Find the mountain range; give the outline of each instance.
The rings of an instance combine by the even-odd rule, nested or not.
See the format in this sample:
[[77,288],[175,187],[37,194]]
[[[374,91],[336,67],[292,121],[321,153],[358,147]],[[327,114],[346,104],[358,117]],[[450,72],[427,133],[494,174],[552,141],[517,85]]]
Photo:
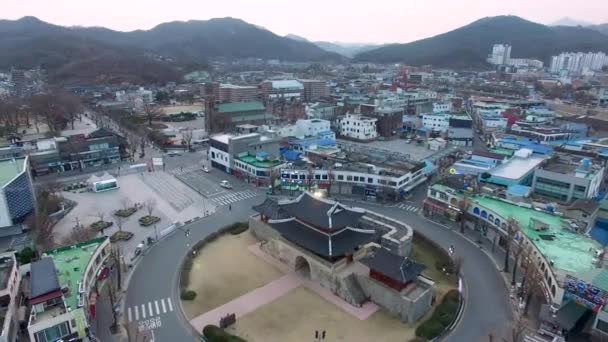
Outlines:
[[413,65],[431,64],[440,67],[471,68],[487,68],[486,57],[494,43],[512,44],[512,58],[534,58],[547,61],[551,55],[566,51],[608,51],[608,24],[587,27],[577,26],[547,26],[531,22],[515,16],[499,16],[484,18],[452,31],[406,44],[374,45],[321,42],[311,42],[297,35],[279,36],[264,28],[233,18],[167,22],[148,30],[122,32],[100,27],[66,27],[50,24],[33,17],[25,17],[18,20],[0,20],[0,69],[41,67],[48,70],[50,82],[65,84],[102,84],[128,82],[141,84],[177,81],[188,71],[204,68],[211,58],[257,58],[309,62],[346,62],[350,56],[357,62],[373,62],[386,63],[401,62]]
[[362,62],[377,62],[386,63],[401,62],[412,65],[422,65],[429,64],[441,67],[470,68],[475,67],[487,67],[486,58],[490,51],[493,44],[503,43],[512,45],[511,58],[532,58],[547,62],[551,56],[566,51],[601,51],[608,52],[608,36],[590,28],[580,27],[557,26],[553,27],[536,23],[514,16],[499,16],[481,19],[455,30],[432,37],[405,44],[394,44],[358,54],[354,60]]
[[371,50],[378,48],[382,46],[382,44],[356,43],[331,42],[323,41],[310,41],[300,36],[293,34],[289,34],[284,37],[299,41],[310,42],[323,49],[329,52],[333,52],[341,55],[345,57],[352,58],[359,53]]
[[26,17],[13,21],[0,19],[0,70],[12,67],[25,68],[41,67],[49,70],[52,81],[63,83],[103,83],[112,82],[159,83],[179,79],[180,75],[189,70],[199,68],[211,58],[258,58],[308,62],[313,61],[335,61],[344,59],[340,55],[324,50],[309,42],[297,41],[277,35],[263,28],[249,24],[239,19],[221,18],[202,21],[172,22],[161,24],[149,30],[121,32],[99,27],[66,27],[50,24],[33,17]]

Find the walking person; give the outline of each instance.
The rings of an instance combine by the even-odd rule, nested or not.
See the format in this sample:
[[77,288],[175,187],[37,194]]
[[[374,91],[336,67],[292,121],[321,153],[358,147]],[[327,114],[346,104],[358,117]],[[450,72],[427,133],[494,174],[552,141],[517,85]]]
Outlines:
[[233,210],[232,209],[231,204],[229,204],[229,211]]

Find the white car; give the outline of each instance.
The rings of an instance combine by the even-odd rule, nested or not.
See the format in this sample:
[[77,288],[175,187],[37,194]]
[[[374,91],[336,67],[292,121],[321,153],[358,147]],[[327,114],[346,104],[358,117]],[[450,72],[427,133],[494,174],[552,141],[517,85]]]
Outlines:
[[232,189],[232,185],[226,180],[222,180],[220,183],[220,186],[227,189]]
[[202,169],[202,171],[206,173],[210,173],[210,169],[208,167],[204,166]]

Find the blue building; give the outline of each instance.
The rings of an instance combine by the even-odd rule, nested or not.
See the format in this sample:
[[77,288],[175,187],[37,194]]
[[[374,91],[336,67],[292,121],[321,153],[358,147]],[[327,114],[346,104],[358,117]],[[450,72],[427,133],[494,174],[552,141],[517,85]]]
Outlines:
[[35,197],[29,168],[28,157],[18,158],[0,160],[0,236],[3,230],[22,223],[26,216],[35,209]]

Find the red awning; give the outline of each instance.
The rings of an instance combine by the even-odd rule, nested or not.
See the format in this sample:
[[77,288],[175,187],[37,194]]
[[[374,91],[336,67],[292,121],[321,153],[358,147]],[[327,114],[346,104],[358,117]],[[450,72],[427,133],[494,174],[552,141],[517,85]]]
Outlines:
[[59,289],[54,291],[53,291],[43,295],[33,298],[30,299],[30,305],[33,305],[45,302],[51,299],[57,298],[62,296],[63,295],[62,291]]

